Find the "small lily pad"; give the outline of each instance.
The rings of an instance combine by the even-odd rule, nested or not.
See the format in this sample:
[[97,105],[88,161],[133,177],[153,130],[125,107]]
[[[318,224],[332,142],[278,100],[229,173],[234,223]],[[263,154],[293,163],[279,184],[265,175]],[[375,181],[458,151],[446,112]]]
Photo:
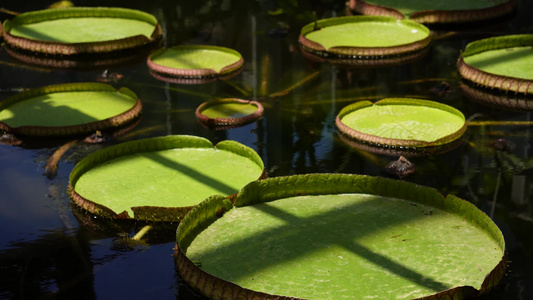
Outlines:
[[443,145],[454,141],[461,137],[466,130],[466,122],[463,114],[455,108],[437,102],[426,100],[403,98],[389,98],[373,103],[369,101],[361,101],[347,106],[341,110],[336,119],[336,125],[342,133],[355,139],[381,147],[403,149],[410,149],[422,147],[433,147]]
[[488,38],[469,43],[460,57],[457,64],[458,70],[461,76],[467,80],[483,87],[500,90],[505,92],[510,91],[517,93],[533,95],[533,34],[525,34],[523,35],[512,35]]
[[133,92],[126,88],[116,89],[109,85],[101,83],[74,83],[46,86],[19,93],[6,99],[0,103],[0,129],[19,135],[30,136],[63,136],[85,134],[100,130],[115,129],[139,116],[142,108],[141,102]]
[[196,117],[201,123],[213,128],[222,128],[235,127],[247,124],[257,120],[262,117],[263,111],[263,106],[258,102],[232,98],[226,98],[224,99],[216,99],[205,102],[198,107],[196,111]]
[[167,136],[138,140],[124,143],[100,150],[81,160],[74,168],[71,174],[69,184],[69,194],[76,204],[94,214],[114,219],[132,219],[148,221],[178,221],[194,206],[207,197],[215,194],[229,196],[236,193],[249,182],[265,177],[263,162],[254,150],[234,141],[223,141],[214,146],[208,139],[192,136]]
[[414,21],[425,24],[440,23],[459,23],[488,20],[510,13],[516,5],[516,0],[495,0],[491,1],[479,0],[471,0],[467,1],[461,0],[434,1],[414,0],[351,0],[347,3],[351,10],[366,15],[379,15],[395,17],[399,19],[408,18]]
[[358,175],[338,174],[310,174],[266,179],[249,183],[236,197],[234,206],[225,197],[210,197],[191,211],[178,226],[176,237],[175,263],[182,278],[210,299],[341,299],[345,298],[408,299],[427,297],[438,299],[462,299],[487,293],[504,277],[506,265],[505,243],[502,233],[490,218],[470,203],[452,195],[444,196],[437,190],[403,181]]
[[392,17],[370,16],[348,16],[320,20],[302,27],[299,41],[306,50],[323,56],[334,55],[342,57],[361,58],[379,58],[416,52],[426,48],[430,42],[430,30],[423,25],[407,20],[398,20]]
[[102,53],[109,53],[117,51],[136,48],[151,44],[160,40],[162,36],[162,31],[154,16],[137,10],[121,8],[89,7],[68,7],[70,8],[50,9],[35,11],[19,14],[11,20],[6,20],[3,25],[5,30],[4,39],[9,46],[19,49],[37,53],[57,55],[72,55]]
[[169,48],[163,48],[153,53],[149,58],[147,63],[150,69],[157,74],[174,77],[198,79],[198,78],[215,77],[223,76],[235,72],[241,68],[243,64],[243,60],[241,54],[235,50],[223,47],[203,45],[182,45]]

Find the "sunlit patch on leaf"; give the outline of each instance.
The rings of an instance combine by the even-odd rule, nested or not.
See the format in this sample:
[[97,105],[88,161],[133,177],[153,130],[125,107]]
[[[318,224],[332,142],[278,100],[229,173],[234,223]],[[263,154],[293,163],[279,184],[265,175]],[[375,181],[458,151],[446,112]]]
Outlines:
[[210,128],[219,129],[223,129],[237,127],[253,122],[261,118],[263,113],[263,107],[258,101],[250,101],[232,98],[226,98],[224,99],[216,99],[205,102],[198,107],[196,111],[196,116],[200,123],[205,125]]
[[193,80],[227,76],[236,72],[241,69],[243,62],[241,54],[235,50],[223,47],[203,45],[181,45],[168,48],[164,48],[157,51],[150,55],[147,63],[151,71],[155,73],[157,78],[165,80],[165,77],[169,77],[168,80],[171,81],[176,78],[181,79],[195,79]]
[[426,100],[403,98],[388,98],[374,103],[367,101],[360,101],[347,106],[341,110],[336,119],[336,124],[341,132],[354,139],[380,147],[399,149],[411,149],[440,146],[454,141],[461,137],[466,130],[466,122],[463,114],[455,108],[437,102]]
[[505,244],[502,233],[489,217],[468,202],[450,195],[444,196],[434,189],[396,180],[358,175],[334,174],[309,174],[284,177],[276,177],[250,183],[236,196],[234,209],[225,197],[212,197],[203,202],[190,212],[179,226],[176,235],[178,247],[175,252],[175,262],[182,278],[208,297],[215,299],[238,295],[243,298],[270,299],[274,297],[297,299],[387,298],[453,297],[467,298],[488,292],[502,279],[507,264],[504,256]]
[[192,207],[211,195],[220,195],[229,196],[236,193],[249,182],[265,177],[263,162],[255,151],[237,142],[228,140],[220,142],[215,146],[208,139],[192,136],[167,136],[144,139],[123,143],[100,150],[86,157],[77,164],[71,173],[69,185],[70,196],[78,206],[100,216],[117,219],[132,219],[148,221],[179,221]]
[[502,91],[533,95],[533,59],[533,34],[524,34],[522,35],[512,35],[495,37],[479,40],[469,43],[461,54],[457,63],[459,74],[465,79],[479,86]]
[[4,38],[8,46],[21,50],[44,54],[53,55],[107,54],[119,51],[138,48],[158,42],[162,37],[162,31],[154,16],[137,10],[121,8],[89,7],[68,7],[70,8],[47,9],[19,14],[11,20],[6,20],[3,25],[5,30]]
[[6,99],[0,103],[0,129],[22,136],[42,137],[47,136],[57,137],[62,136],[77,135],[95,132],[97,130],[114,130],[138,117],[142,109],[141,102],[133,92],[126,88],[116,89],[109,85],[101,83],[72,83],[47,86],[22,92]]
[[422,25],[408,20],[398,20],[392,17],[372,16],[347,16],[318,20],[303,27],[300,34],[299,41],[305,50],[320,56],[327,57],[331,55],[342,58],[350,59],[374,59],[378,60],[405,55],[411,55],[417,52],[421,55],[430,42],[429,29]]

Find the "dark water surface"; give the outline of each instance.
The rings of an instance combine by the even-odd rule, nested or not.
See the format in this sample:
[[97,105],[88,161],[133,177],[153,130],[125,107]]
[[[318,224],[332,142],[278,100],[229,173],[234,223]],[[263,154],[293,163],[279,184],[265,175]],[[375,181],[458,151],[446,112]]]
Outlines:
[[[205,137],[214,142],[231,139],[252,147],[263,159],[270,176],[323,172],[353,173],[391,177],[385,170],[385,164],[399,157],[374,154],[354,148],[339,138],[334,122],[339,109],[357,100],[393,97],[415,97],[435,100],[452,106],[462,111],[466,117],[478,122],[468,127],[465,141],[455,149],[443,154],[410,158],[417,170],[402,180],[434,187],[472,202],[492,217],[505,235],[509,260],[509,272],[500,286],[485,299],[533,299],[533,166],[531,113],[494,108],[471,100],[462,92],[455,66],[459,53],[470,41],[489,36],[517,33],[533,33],[532,1],[519,0],[519,10],[498,22],[437,30],[428,55],[415,62],[394,67],[361,69],[350,69],[312,62],[301,55],[297,41],[300,27],[316,19],[345,14],[343,1],[293,1],[178,1],[75,1],[76,6],[118,6],[140,9],[156,16],[164,30],[164,45],[193,44],[211,44],[233,48],[243,55],[245,63],[242,73],[229,80],[196,85],[184,85],[159,81],[150,75],[144,59],[127,65],[109,68],[108,72],[123,75],[111,85],[130,88],[143,102],[143,115],[138,127],[106,144],[77,146],[67,152],[60,162],[57,176],[51,180],[43,174],[47,159],[58,147],[58,143],[26,144],[19,146],[0,145],[0,298],[31,299],[43,298],[102,299],[199,299],[177,275],[172,259],[175,225],[151,231],[147,238],[148,246],[140,246],[128,251],[119,246],[117,229],[109,224],[90,222],[90,217],[72,208],[66,192],[69,174],[76,163],[86,155],[108,145],[129,140],[173,134],[187,134]],[[22,89],[62,83],[95,81],[104,70],[55,70],[25,65],[9,57],[3,46],[0,52],[0,101]],[[197,122],[194,115],[195,107],[215,96],[262,100],[265,107],[265,117],[258,122],[234,129],[217,131],[206,129]],[[0,2],[0,7],[22,12],[44,8],[48,3],[41,1],[9,1]],[[500,138],[513,145],[504,151],[497,150],[492,146]],[[438,94],[433,91],[444,81],[451,85],[448,93]],[[11,16],[0,14],[2,20]]]

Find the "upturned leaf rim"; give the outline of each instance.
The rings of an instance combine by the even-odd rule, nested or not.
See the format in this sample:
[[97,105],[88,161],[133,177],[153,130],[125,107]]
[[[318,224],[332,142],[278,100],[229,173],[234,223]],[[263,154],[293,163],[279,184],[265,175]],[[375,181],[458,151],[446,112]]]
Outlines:
[[[111,7],[71,7],[67,8],[49,9],[28,12],[17,15],[11,20],[5,20],[3,24],[4,30],[3,37],[7,45],[19,50],[49,55],[66,56],[88,55],[101,54],[109,54],[132,49],[139,48],[159,42],[162,38],[162,29],[153,15],[134,9]],[[95,42],[81,42],[77,43],[55,42],[16,36],[10,34],[12,27],[17,24],[26,24],[56,19],[69,18],[78,18],[82,17],[104,17],[134,19],[149,23],[154,26],[154,30],[149,38],[143,35],[138,35],[117,39]]]
[[[71,199],[79,208],[93,214],[104,218],[120,220],[129,220],[161,222],[174,222],[179,221],[195,206],[181,206],[171,207],[149,206],[136,206],[132,203],[131,208],[134,215],[131,216],[125,211],[118,213],[109,208],[90,199],[85,198],[76,191],[76,184],[82,175],[94,167],[113,159],[131,155],[138,153],[184,148],[199,149],[204,148],[224,150],[249,159],[253,163],[262,168],[262,172],[257,180],[266,178],[267,174],[262,160],[258,154],[252,149],[238,142],[231,140],[225,140],[214,145],[207,139],[202,137],[190,135],[170,135],[130,141],[111,146],[92,153],[85,157],[75,165],[69,177],[68,192]],[[229,199],[235,195],[230,195]],[[199,202],[204,199],[198,199]]]
[[[513,11],[517,5],[517,0],[508,0],[507,2],[487,8],[466,10],[422,10],[414,13],[407,17],[410,20],[424,24],[439,24],[462,23],[476,22],[488,20],[506,15]],[[347,5],[351,10],[364,15],[387,16],[405,20],[406,16],[396,9],[389,7],[368,3],[362,0],[349,0]]]
[[[162,48],[154,52],[148,57],[147,64],[150,69],[154,74],[155,77],[161,80],[172,82],[177,81],[173,79],[179,79],[177,83],[186,83],[191,80],[199,80],[229,76],[233,73],[237,73],[242,67],[244,63],[242,55],[237,51],[233,49],[225,47],[209,45],[178,45],[168,48]],[[169,50],[210,50],[215,52],[226,53],[239,57],[235,62],[225,66],[219,71],[209,68],[187,69],[171,67],[154,62],[155,59]]]
[[45,86],[28,90],[9,97],[0,103],[0,111],[5,109],[14,104],[22,102],[29,99],[53,93],[70,92],[90,92],[119,93],[131,99],[132,101],[132,107],[124,112],[109,118],[97,121],[68,126],[49,126],[45,125],[39,126],[27,126],[11,127],[4,122],[0,121],[0,129],[17,135],[33,137],[52,137],[69,136],[85,134],[93,132],[97,130],[116,130],[116,129],[140,116],[142,109],[142,104],[137,95],[127,88],[123,87],[117,90],[112,86],[104,83],[92,82],[83,82],[81,83],[70,83]]
[[[236,98],[223,98],[219,99],[213,99],[205,102],[198,106],[195,112],[195,114],[199,122],[209,127],[220,128],[231,128],[248,124],[258,120],[262,117],[264,109],[263,105],[257,101],[240,99]],[[206,109],[225,104],[250,105],[255,107],[256,109],[253,113],[240,117],[212,118],[207,115],[203,114]]]
[[217,195],[208,198],[191,210],[178,226],[176,233],[176,245],[174,255],[174,261],[180,275],[187,283],[210,299],[300,299],[284,295],[274,295],[245,288],[206,272],[187,257],[186,253],[188,248],[196,236],[231,209],[263,203],[291,197],[306,195],[323,195],[361,193],[395,198],[409,201],[413,204],[419,203],[431,206],[453,214],[460,215],[470,223],[486,232],[499,246],[502,254],[501,258],[494,268],[488,272],[479,290],[471,286],[458,286],[418,299],[437,299],[449,297],[455,299],[463,299],[486,294],[499,284],[505,275],[507,264],[505,252],[505,241],[503,235],[495,223],[483,212],[469,202],[450,194],[444,195],[436,189],[404,181],[366,175],[319,173],[274,177],[252,182],[247,185],[232,199]]
[[461,77],[479,86],[506,92],[510,92],[533,95],[533,80],[495,74],[481,70],[466,63],[464,58],[487,51],[496,50],[514,47],[533,47],[533,34],[519,34],[517,35],[509,35],[487,38],[474,41],[469,43],[459,57],[457,63],[458,72]]
[[[393,149],[404,150],[419,150],[420,148],[439,147],[453,142],[460,138],[466,132],[467,126],[464,115],[458,110],[453,107],[435,101],[409,98],[386,98],[376,102],[366,101],[359,101],[344,107],[337,115],[335,123],[337,127],[342,133],[351,138],[374,146]],[[350,127],[342,122],[343,117],[353,112],[374,105],[399,105],[422,106],[434,108],[441,110],[460,117],[464,120],[463,126],[453,133],[439,138],[429,142],[415,139],[399,139],[383,137],[365,133]]]
[[[299,43],[305,50],[318,55],[328,57],[332,55],[342,58],[377,59],[384,59],[395,56],[400,56],[408,54],[412,54],[424,49],[430,45],[431,38],[429,29],[423,25],[409,20],[398,20],[395,18],[387,16],[343,16],[323,19],[307,24],[301,29],[299,37]],[[358,47],[352,46],[338,46],[327,49],[319,43],[310,40],[305,36],[310,33],[325,27],[334,26],[341,24],[356,23],[359,22],[374,22],[395,24],[398,22],[426,33],[426,37],[416,41],[392,46],[378,47],[368,47],[362,46]]]

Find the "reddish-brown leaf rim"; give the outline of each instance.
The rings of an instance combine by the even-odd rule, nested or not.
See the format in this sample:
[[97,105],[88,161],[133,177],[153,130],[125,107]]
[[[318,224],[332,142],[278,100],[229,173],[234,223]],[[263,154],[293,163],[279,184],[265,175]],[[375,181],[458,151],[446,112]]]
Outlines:
[[227,52],[234,54],[241,58],[237,61],[224,67],[218,72],[212,69],[185,69],[175,68],[158,64],[153,61],[153,59],[167,50],[166,48],[162,48],[150,55],[147,61],[148,66],[155,74],[162,75],[158,77],[160,78],[165,76],[170,77],[168,80],[172,81],[172,77],[184,79],[203,79],[213,77],[219,77],[226,76],[238,71],[242,68],[244,61],[240,53],[232,49],[224,47],[205,45],[182,45],[178,46],[174,46],[175,49],[207,49],[216,51]]
[[147,45],[159,42],[162,38],[162,29],[155,18],[151,15],[137,10],[121,8],[91,7],[72,7],[49,10],[35,11],[21,14],[16,16],[13,21],[21,20],[29,23],[47,20],[47,18],[97,17],[135,18],[152,23],[155,27],[150,37],[140,35],[107,41],[95,42],[71,43],[45,41],[15,36],[10,34],[11,26],[11,21],[7,20],[4,23],[4,39],[7,45],[20,50],[50,55],[70,55],[97,54],[108,54],[141,47]]
[[484,51],[502,49],[514,47],[524,47],[526,46],[533,47],[533,34],[525,34],[521,35],[512,35],[489,38],[478,40],[470,43],[466,46],[465,51],[461,53],[457,63],[457,68],[460,76],[467,80],[483,87],[494,89],[506,92],[510,92],[533,95],[533,80],[494,74],[481,70],[470,65],[465,62],[464,58]]
[[[240,99],[234,98],[226,98],[222,99],[214,99],[203,103],[197,108],[195,113],[198,120],[209,127],[219,128],[221,127],[226,128],[230,128],[244,125],[255,121],[261,118],[263,114],[264,109],[261,103],[254,101]],[[211,118],[207,116],[202,113],[205,109],[215,106],[220,105],[227,104],[231,103],[247,105],[252,105],[256,107],[256,111],[251,114],[242,117],[230,118]]]
[[[377,104],[383,101],[383,103],[388,103],[389,99],[383,99],[374,103],[367,101],[363,101],[355,103],[344,108],[340,111],[336,118],[336,126],[342,133],[351,138],[371,145],[372,146],[403,150],[417,150],[418,148],[433,147],[438,147],[452,142],[460,138],[466,131],[467,127],[466,122],[464,124],[458,131],[431,142],[424,141],[413,139],[410,140],[402,139],[387,138],[373,135],[358,131],[348,126],[342,122],[342,118],[346,115],[356,110]],[[442,104],[427,100],[421,100],[417,99],[417,101],[422,101],[428,106],[446,110],[458,114],[463,114],[455,108]],[[406,98],[404,104],[409,104],[410,100]]]
[[[108,219],[145,221],[154,222],[172,222],[181,221],[186,214],[195,206],[168,207],[148,206],[143,206],[131,207],[134,214],[132,219],[125,210],[118,214],[104,205],[99,204],[78,194],[75,190],[75,185],[80,176],[93,166],[118,157],[135,153],[169,149],[175,148],[176,143],[180,143],[180,136],[161,137],[149,138],[144,141],[132,141],[110,147],[102,150],[98,153],[94,153],[77,164],[70,175],[68,187],[68,193],[72,201],[81,209],[89,213]],[[192,141],[190,147],[195,147],[195,144],[202,145],[209,141],[195,136],[195,141]],[[267,178],[267,172],[263,166],[263,171],[257,180],[261,180]],[[225,197],[231,201],[237,193]],[[250,159],[255,160],[261,160],[258,156]],[[247,152],[247,150],[243,148],[237,151]],[[183,145],[178,146],[183,148]]]
[[[258,181],[248,184],[237,196],[237,202],[233,201],[229,204],[223,196],[212,196],[194,208],[194,219],[191,214],[183,220],[177,230],[174,257],[176,267],[180,275],[187,283],[210,299],[300,299],[300,298],[276,295],[253,291],[208,273],[188,258],[185,252],[196,235],[234,206],[240,207],[274,200],[286,197],[305,195],[318,195],[342,193],[361,192],[368,188],[374,192],[379,191],[380,195],[386,196],[397,197],[398,190],[407,191],[410,196],[419,195],[410,200],[417,201],[425,199],[433,193],[438,192],[426,187],[402,181],[383,178],[379,178],[374,181],[366,180],[363,190],[355,188],[357,180],[372,179],[371,177],[363,175],[343,174],[309,174],[280,177],[267,179],[278,183],[264,185]],[[448,299],[464,299],[488,294],[505,276],[508,261],[505,252],[500,261],[485,278],[479,290],[471,286],[459,286],[417,299],[431,300]],[[458,206],[453,205],[449,207],[445,204],[437,202],[433,205],[447,211],[458,211],[475,206],[463,200],[465,204]],[[498,228],[485,214],[479,211],[482,219],[472,220],[476,226],[484,228],[491,222],[490,227]],[[279,185],[290,177],[298,178],[292,181],[297,184],[284,192],[280,192]],[[499,241],[504,249],[505,243],[501,230],[497,232],[488,232],[494,239]],[[324,186],[316,187],[316,181],[308,179],[320,176],[331,184]],[[378,186],[389,187],[394,185],[393,181],[397,182],[396,187],[389,192],[382,192],[386,190]],[[444,203],[449,199],[461,200],[453,195],[444,195]],[[246,193],[245,200],[239,199]],[[262,192],[260,186],[267,187]]]
[[416,27],[421,28],[428,32],[428,37],[411,43],[401,44],[395,46],[385,47],[333,47],[326,49],[320,44],[306,38],[306,35],[316,30],[324,27],[337,25],[341,23],[347,23],[367,21],[372,21],[391,22],[394,18],[387,16],[346,16],[319,20],[313,23],[308,24],[302,28],[299,38],[299,43],[305,50],[320,56],[328,57],[331,55],[342,58],[363,59],[384,59],[393,56],[401,56],[410,53],[419,51],[429,46],[431,39],[428,29],[423,25],[407,20],[402,21]]
[[321,63],[327,62],[339,67],[346,68],[355,68],[360,69],[388,67],[396,66],[414,62],[424,57],[429,52],[430,48],[426,47],[422,50],[401,55],[386,57],[362,58],[336,57],[327,57],[308,51],[304,47],[300,47],[302,55],[310,60]]
[[[416,12],[409,16],[409,19],[419,23],[430,24],[457,23],[475,22],[488,20],[506,15],[514,10],[517,4],[517,0],[510,0],[506,2],[495,6],[482,9],[462,10],[425,10]],[[367,3],[361,0],[350,0],[347,5],[351,10],[364,15],[388,16],[403,20],[406,17],[400,12],[393,8],[377,5]]]
[[[121,126],[130,122],[141,115],[142,108],[142,104],[135,94],[126,88],[122,88],[117,91],[136,99],[135,104],[128,110],[116,116],[102,120],[70,126],[22,126],[14,128],[0,121],[0,129],[18,135],[36,137],[50,137],[71,136],[91,133],[97,130],[116,130]],[[101,83],[72,83],[68,84],[63,84],[46,86],[19,93],[4,100],[0,105],[1,110],[15,103],[23,101],[30,98],[51,93],[64,92],[87,91],[93,91],[116,92],[117,90],[109,85]]]

